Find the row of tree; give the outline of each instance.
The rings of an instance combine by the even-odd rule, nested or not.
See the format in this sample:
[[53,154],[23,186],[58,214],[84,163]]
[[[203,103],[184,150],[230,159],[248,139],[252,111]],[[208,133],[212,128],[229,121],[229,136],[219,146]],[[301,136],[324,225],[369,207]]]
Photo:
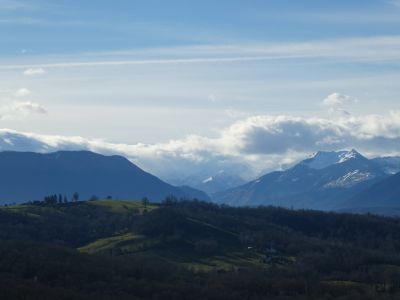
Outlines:
[[[49,195],[44,197],[43,202],[46,204],[58,204],[67,203],[69,202],[67,197],[65,194],[64,196],[60,194],[55,194],[53,195]],[[70,200],[70,202],[78,202],[79,200],[79,195],[76,191],[72,196]]]

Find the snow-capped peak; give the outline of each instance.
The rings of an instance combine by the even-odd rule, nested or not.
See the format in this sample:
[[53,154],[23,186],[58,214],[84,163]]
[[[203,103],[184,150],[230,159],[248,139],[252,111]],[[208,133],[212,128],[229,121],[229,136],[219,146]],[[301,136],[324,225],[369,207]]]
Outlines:
[[351,151],[345,152],[339,155],[340,160],[336,163],[342,163],[351,159],[357,158],[357,157],[361,156],[356,150],[352,149]]
[[363,157],[356,150],[352,149],[351,151],[339,151],[335,152],[335,151],[330,152],[324,151],[320,151],[316,153],[310,158],[302,162],[304,164],[313,169],[323,169],[334,164],[339,164],[358,157]]

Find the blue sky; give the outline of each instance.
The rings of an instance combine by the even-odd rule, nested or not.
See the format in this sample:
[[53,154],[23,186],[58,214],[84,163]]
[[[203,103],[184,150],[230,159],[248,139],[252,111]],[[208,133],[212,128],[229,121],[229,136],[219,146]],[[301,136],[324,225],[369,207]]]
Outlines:
[[[260,167],[255,172],[282,166],[322,148],[328,150],[356,147],[370,155],[397,154],[395,145],[400,135],[400,89],[400,0],[333,1],[315,0],[184,1],[88,0],[82,1],[0,0],[0,127],[16,132],[38,136],[55,145],[58,137],[88,147],[93,140],[106,142],[108,151],[114,148],[156,173],[163,172],[142,157],[177,157],[184,167],[204,162],[219,166],[214,160]],[[315,125],[326,135],[311,135]],[[359,142],[349,137],[351,132],[358,132]]]
[[107,1],[87,1],[1,0],[0,5],[0,33],[2,37],[1,54],[6,55],[14,55],[23,49],[32,54],[66,54],[96,51],[130,49],[140,47],[154,47],[199,44],[210,44],[276,41],[306,41],[318,39],[353,37],[367,37],[379,35],[396,35],[400,30],[399,7],[395,1],[377,0],[343,1],[309,0],[305,1],[287,0],[278,1],[258,0],[245,1],[240,0],[202,1],[167,1],[157,0],[141,1],[129,0]]

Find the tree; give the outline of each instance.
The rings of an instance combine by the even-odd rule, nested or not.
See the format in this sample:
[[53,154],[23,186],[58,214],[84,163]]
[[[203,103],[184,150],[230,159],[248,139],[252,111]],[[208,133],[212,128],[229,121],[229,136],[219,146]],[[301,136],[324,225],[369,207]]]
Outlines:
[[149,199],[147,197],[143,197],[142,200],[142,205],[144,206],[144,210],[145,208],[146,210],[149,203]]
[[73,198],[73,202],[78,202],[79,198],[79,196],[78,192],[75,192],[73,195],[72,200]]
[[98,199],[99,198],[95,195],[92,195],[90,199],[88,200],[91,201],[97,201]]
[[45,196],[44,199],[45,204],[56,204],[58,203],[58,199],[57,195],[48,195],[50,196]]
[[162,203],[163,205],[168,206],[173,206],[177,204],[178,203],[178,199],[173,195],[170,195],[166,197]]

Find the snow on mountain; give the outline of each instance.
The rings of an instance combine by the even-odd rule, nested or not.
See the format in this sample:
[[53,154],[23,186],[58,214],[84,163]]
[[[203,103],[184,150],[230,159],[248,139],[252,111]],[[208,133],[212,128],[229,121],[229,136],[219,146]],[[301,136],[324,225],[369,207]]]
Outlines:
[[334,152],[320,151],[316,153],[310,158],[305,160],[301,163],[313,169],[317,169],[318,170],[323,169],[334,164],[342,163],[350,159],[354,159],[358,157],[362,157],[362,155],[353,149],[350,151],[340,151]]
[[335,180],[328,183],[324,185],[324,188],[349,188],[358,184],[362,182],[370,180],[376,177],[375,175],[369,172],[363,172],[359,170],[354,170]]
[[213,195],[213,199],[218,202],[234,205],[248,205],[252,206],[261,205],[273,205],[286,207],[320,209],[324,210],[331,209],[336,209],[341,206],[343,202],[352,197],[361,190],[388,176],[374,163],[354,150],[350,151],[328,152],[318,152],[312,157],[299,163],[290,169],[269,173],[259,178],[244,185]]
[[214,178],[211,176],[207,178],[202,181],[203,184],[205,184],[209,182],[213,181]]
[[340,154],[339,157],[339,161],[336,163],[343,163],[351,159],[354,159],[362,155],[355,150],[353,148],[351,151],[345,152]]
[[209,194],[211,194],[231,188],[238,186],[245,183],[243,179],[237,175],[231,173],[224,170],[220,170],[212,173],[206,170],[203,171],[188,177],[179,179],[171,180],[172,183],[176,185],[183,185],[190,186],[203,191]]

